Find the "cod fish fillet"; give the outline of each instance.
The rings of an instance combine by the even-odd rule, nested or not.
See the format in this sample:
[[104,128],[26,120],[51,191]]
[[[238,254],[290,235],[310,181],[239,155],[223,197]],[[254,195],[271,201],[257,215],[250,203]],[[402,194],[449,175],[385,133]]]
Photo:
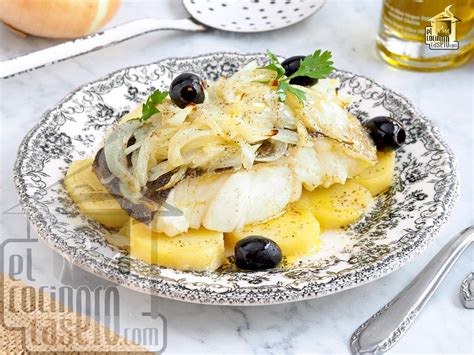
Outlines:
[[348,149],[339,143],[327,138],[315,139],[314,147],[291,147],[287,156],[277,162],[256,165],[250,170],[209,174],[183,180],[171,189],[166,199],[166,204],[182,212],[182,215],[155,215],[150,225],[153,230],[173,236],[186,231],[190,228],[196,229],[202,226],[208,229],[223,232],[229,232],[240,229],[245,225],[265,220],[282,212],[288,204],[300,198],[303,185],[308,191],[320,186],[329,186],[335,183],[344,183],[346,179],[356,175],[372,163],[368,160],[348,154]]
[[361,171],[376,162],[376,152],[374,146],[359,123],[352,132],[352,144],[318,134],[313,137],[313,146],[307,147],[294,146],[289,148],[285,156],[274,162],[256,164],[249,170],[228,170],[220,172],[207,173],[200,171],[191,171],[178,183],[169,190],[155,191],[161,186],[166,185],[168,176],[164,176],[157,181],[148,184],[142,200],[135,203],[121,196],[118,187],[118,180],[108,170],[103,150],[99,151],[94,162],[94,170],[102,182],[116,198],[129,215],[150,225],[152,230],[174,236],[191,228],[195,229],[203,226],[208,229],[223,232],[229,232],[240,229],[245,225],[265,220],[282,212],[290,202],[298,200],[304,187],[310,191],[319,186],[327,187],[335,183],[344,183],[346,179],[356,175]]

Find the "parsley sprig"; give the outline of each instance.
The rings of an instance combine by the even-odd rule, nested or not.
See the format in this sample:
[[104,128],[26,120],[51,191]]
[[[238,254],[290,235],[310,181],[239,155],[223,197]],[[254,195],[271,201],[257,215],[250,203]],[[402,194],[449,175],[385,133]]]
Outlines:
[[142,116],[140,117],[134,118],[141,122],[145,122],[146,121],[152,116],[155,114],[160,112],[158,108],[156,108],[156,105],[161,104],[168,95],[168,91],[163,91],[163,92],[158,89],[157,89],[148,97],[146,101],[142,106]]
[[285,70],[279,61],[275,54],[274,55],[271,51],[267,50],[267,55],[269,58],[271,62],[268,66],[260,67],[260,69],[266,69],[275,71],[277,74],[275,80],[279,80],[284,76],[285,72]]
[[[280,102],[285,102],[288,93],[291,93],[297,97],[300,102],[305,101],[305,92],[302,90],[290,84],[290,80],[296,77],[306,76],[315,79],[323,79],[335,69],[332,66],[333,62],[331,60],[332,55],[330,51],[322,51],[319,49],[312,54],[304,58],[300,63],[299,69],[294,73],[288,77],[285,76],[285,71],[278,59],[271,51],[267,51],[267,54],[270,60],[270,64],[259,69],[268,69],[276,72],[276,76],[271,85],[275,85],[275,80],[277,83],[277,87],[276,91]],[[272,83],[269,81],[258,81],[261,83],[267,84]]]

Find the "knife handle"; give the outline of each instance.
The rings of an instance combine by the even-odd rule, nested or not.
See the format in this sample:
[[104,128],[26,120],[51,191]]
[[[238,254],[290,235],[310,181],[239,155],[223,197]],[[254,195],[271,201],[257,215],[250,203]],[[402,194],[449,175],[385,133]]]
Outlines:
[[382,354],[392,347],[408,329],[445,277],[458,258],[474,239],[474,226],[470,226],[458,234],[446,244],[409,285],[404,288],[399,294],[358,328],[351,337],[351,350],[353,354]]
[[190,18],[172,20],[148,18],[149,19],[141,19],[122,24],[107,30],[69,41],[41,50],[1,62],[0,63],[0,78],[4,79],[12,76],[39,68],[90,52],[151,32],[159,30],[168,30],[172,29],[186,31],[204,31],[205,27],[195,22]]

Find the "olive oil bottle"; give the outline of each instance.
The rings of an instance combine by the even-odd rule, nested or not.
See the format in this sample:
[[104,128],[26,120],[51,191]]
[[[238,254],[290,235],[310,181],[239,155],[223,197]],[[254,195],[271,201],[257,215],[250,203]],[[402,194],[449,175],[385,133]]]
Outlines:
[[402,68],[423,71],[437,71],[455,67],[466,63],[471,56],[474,48],[474,0],[384,0],[379,31],[376,44],[378,52],[385,61],[394,66]]

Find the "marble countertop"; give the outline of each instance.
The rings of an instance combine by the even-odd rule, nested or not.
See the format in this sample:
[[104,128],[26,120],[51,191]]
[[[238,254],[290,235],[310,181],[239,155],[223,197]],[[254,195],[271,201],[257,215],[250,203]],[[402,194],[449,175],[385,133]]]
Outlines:
[[[187,56],[217,51],[256,52],[268,48],[284,56],[307,53],[316,47],[332,50],[337,67],[365,75],[405,95],[429,118],[437,123],[443,136],[458,157],[461,182],[460,197],[449,221],[442,230],[438,239],[421,255],[401,269],[375,282],[328,297],[290,304],[247,308],[197,305],[157,298],[152,301],[167,319],[167,354],[190,353],[244,353],[267,354],[298,353],[349,353],[349,337],[359,325],[399,292],[455,233],[473,223],[473,182],[474,62],[454,70],[429,74],[397,70],[385,64],[375,54],[374,43],[381,7],[380,1],[333,0],[328,2],[319,12],[309,19],[288,29],[267,33],[247,35],[211,31],[196,34],[175,32],[152,33],[109,48],[0,82],[1,156],[1,193],[2,199],[1,238],[25,238],[27,231],[26,222],[16,206],[17,199],[11,173],[18,146],[26,133],[38,120],[41,114],[77,86],[123,67],[151,62],[169,56]],[[474,269],[474,251],[472,247],[460,259],[409,331],[390,353],[459,353],[472,354],[474,350],[474,313],[463,308],[460,302],[459,286],[463,278]],[[186,12],[177,0],[124,1],[122,8],[111,25],[146,16],[169,18],[186,17]],[[26,281],[34,285],[62,285],[57,276],[59,257],[42,243],[34,243],[32,262],[34,280]],[[153,323],[141,315],[150,308],[150,296],[127,290],[120,290],[120,322],[127,327],[137,327]],[[35,38],[21,38],[0,27],[0,60],[49,46],[57,41]],[[102,282],[91,275],[78,271],[75,276],[82,284],[93,285]],[[13,245],[6,249],[6,257],[25,251],[23,245]]]

